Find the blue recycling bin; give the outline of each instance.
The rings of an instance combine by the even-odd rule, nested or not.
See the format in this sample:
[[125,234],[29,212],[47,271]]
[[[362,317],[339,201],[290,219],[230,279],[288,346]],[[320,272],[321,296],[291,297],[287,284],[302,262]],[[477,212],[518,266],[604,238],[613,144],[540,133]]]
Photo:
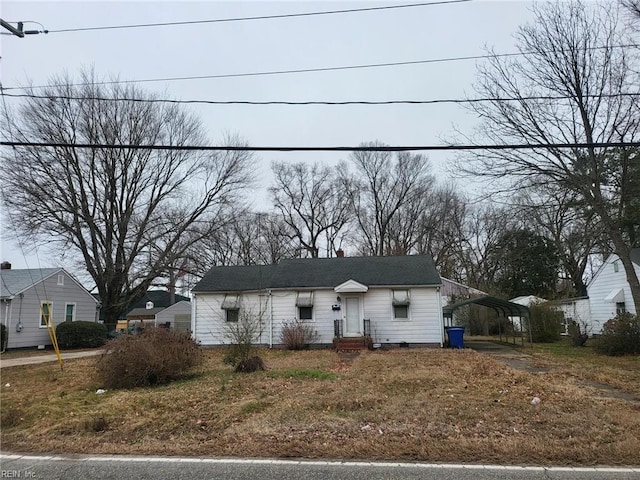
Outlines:
[[463,336],[464,334],[464,327],[449,327],[446,329],[449,342],[449,347],[456,348],[460,349],[464,348]]

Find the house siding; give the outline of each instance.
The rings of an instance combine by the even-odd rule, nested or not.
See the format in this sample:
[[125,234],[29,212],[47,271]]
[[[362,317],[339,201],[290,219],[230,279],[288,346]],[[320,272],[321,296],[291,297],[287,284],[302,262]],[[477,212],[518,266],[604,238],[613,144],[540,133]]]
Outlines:
[[[52,304],[53,321],[56,326],[65,321],[65,306],[69,303],[75,303],[75,321],[96,321],[96,303],[92,296],[72,279],[67,273],[62,271],[64,278],[63,286],[58,284],[58,274],[54,274],[24,291],[22,300],[18,294],[1,309],[0,319],[8,328],[8,343],[7,348],[22,348],[43,345],[48,346],[52,344],[47,329],[40,327],[40,303],[49,300]],[[16,331],[17,321],[21,321],[23,328],[21,332]]]
[[557,301],[553,303],[555,308],[564,313],[564,334],[568,335],[568,327],[571,321],[576,321],[581,327],[586,325],[588,333],[591,333],[591,324],[592,326],[589,302],[589,298],[580,298],[578,299],[572,299]]
[[[221,308],[225,297],[224,293],[200,293],[194,295],[192,299],[192,330],[196,341],[203,345],[223,345],[232,343],[227,332],[226,311]],[[258,340],[259,344],[267,344],[269,340],[267,309],[266,296],[262,294],[250,292],[241,294],[240,311],[246,314],[263,314],[263,330]]]
[[[592,333],[596,334],[601,333],[603,324],[616,315],[616,302],[605,302],[605,298],[615,289],[621,288],[624,293],[624,300],[626,311],[635,314],[635,308],[632,297],[630,287],[626,279],[626,275],[624,267],[619,259],[616,255],[612,255],[605,262],[587,288],[589,299],[591,319],[591,325]],[[640,277],[640,266],[634,264],[636,274]],[[617,272],[615,271],[614,262],[618,264]]]
[[177,329],[183,330],[188,329],[188,325],[182,329],[185,315],[190,318],[186,321],[190,323],[191,306],[189,301],[181,301],[159,312],[155,316],[157,325],[159,326],[169,322],[171,328],[180,327]]
[[370,319],[373,338],[374,342],[393,344],[405,342],[409,344],[436,344],[441,345],[443,332],[442,313],[438,296],[439,294],[436,288],[410,288],[409,320],[397,320],[393,318],[392,289],[388,288],[375,288],[368,291],[365,295],[364,301],[365,307],[364,317]]
[[[352,295],[361,297],[362,317],[371,321],[372,336],[375,342],[394,344],[405,342],[409,344],[442,344],[442,315],[437,288],[433,287],[409,288],[411,299],[409,310],[410,320],[393,320],[392,288],[371,288],[365,293]],[[298,317],[298,310],[296,306],[297,290],[273,290],[270,295],[255,292],[242,294],[241,299],[241,311],[263,312],[264,328],[260,343],[267,345],[280,345],[283,323],[292,321]],[[204,345],[220,345],[229,343],[225,330],[225,312],[221,307],[225,293],[199,293],[194,295],[192,327],[197,341]],[[308,322],[318,333],[317,343],[330,345],[334,337],[334,320],[343,318],[346,309],[333,310],[332,306],[337,303],[337,293],[332,289],[313,289],[313,320]],[[343,297],[350,294],[339,294]]]

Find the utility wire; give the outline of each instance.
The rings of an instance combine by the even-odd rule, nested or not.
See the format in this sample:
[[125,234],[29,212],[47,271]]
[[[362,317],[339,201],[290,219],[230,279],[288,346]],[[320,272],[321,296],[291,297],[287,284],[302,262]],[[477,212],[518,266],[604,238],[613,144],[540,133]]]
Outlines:
[[364,152],[374,151],[389,152],[414,151],[431,151],[454,150],[458,151],[481,150],[516,150],[582,148],[611,148],[640,147],[640,141],[626,142],[563,143],[520,144],[490,145],[445,145],[389,146],[326,147],[298,147],[294,146],[274,147],[228,146],[186,145],[129,145],[99,144],[89,143],[83,144],[63,142],[34,142],[0,141],[0,145],[12,147],[44,147],[84,149],[103,149],[112,150],[119,149],[142,150],[189,151],[250,151],[254,152],[275,151],[343,151],[353,152],[357,151]]
[[[184,81],[231,78],[295,74],[375,68],[402,66],[474,60],[531,55],[535,52],[516,52],[512,53],[504,53],[467,56],[447,57],[443,58],[396,62],[377,63],[327,67],[250,72],[174,77],[155,78],[126,80],[113,80],[94,82],[85,82],[65,84],[43,85],[24,87],[19,86],[5,87],[4,90],[16,90],[39,89],[58,86],[75,86],[98,85],[128,84],[162,82]],[[614,48],[633,48],[640,47],[640,44],[623,44],[614,46],[591,47],[587,50]]]
[[[83,96],[23,94],[14,94],[1,92],[2,97],[25,98],[52,100],[63,100],[119,102],[148,103],[187,104],[218,105],[255,105],[259,106],[272,105],[300,106],[321,105],[333,106],[356,105],[396,105],[400,104],[415,105],[442,104],[467,104],[489,102],[535,100],[564,100],[573,98],[565,95],[560,95],[508,97],[491,97],[467,99],[442,99],[420,100],[349,101],[279,101],[217,100],[184,100],[149,98],[132,98],[122,97],[114,98]],[[640,97],[640,92],[623,92],[612,94],[583,95],[583,98],[603,98]]]
[[71,28],[53,30],[49,30],[49,33],[59,33],[87,31],[123,29],[174,26],[213,23],[262,20],[329,15],[397,9],[419,7],[468,2],[473,0],[443,0],[439,1],[396,5],[336,10],[270,15],[214,19],[187,21],[154,23],[121,25]]

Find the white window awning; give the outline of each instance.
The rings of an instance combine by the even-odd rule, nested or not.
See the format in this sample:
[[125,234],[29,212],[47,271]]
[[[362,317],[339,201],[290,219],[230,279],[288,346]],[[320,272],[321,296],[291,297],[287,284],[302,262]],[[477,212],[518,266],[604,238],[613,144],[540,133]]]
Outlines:
[[296,306],[299,307],[313,307],[313,291],[297,291]]
[[240,294],[225,294],[225,297],[222,303],[221,308],[227,310],[238,310],[240,307]]
[[409,294],[409,290],[393,290],[393,295],[392,304],[395,306],[406,306],[410,304]]
[[618,288],[613,290],[606,296],[604,300],[605,302],[614,303],[619,303],[624,302],[624,292],[623,288]]

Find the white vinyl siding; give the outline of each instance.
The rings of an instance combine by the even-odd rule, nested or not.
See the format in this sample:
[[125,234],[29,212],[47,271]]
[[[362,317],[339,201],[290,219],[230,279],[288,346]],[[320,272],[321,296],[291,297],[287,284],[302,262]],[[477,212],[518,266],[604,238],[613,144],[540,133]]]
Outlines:
[[[601,267],[587,287],[589,299],[591,320],[591,333],[596,334],[601,333],[602,327],[606,321],[616,316],[616,303],[620,303],[620,301],[614,302],[605,301],[606,297],[612,293],[615,289],[622,289],[624,297],[625,308],[629,312],[635,314],[635,309],[631,294],[631,290],[626,278],[626,273],[620,260],[616,255],[611,255]],[[636,274],[640,276],[640,266],[634,264]],[[615,272],[614,264],[616,264],[620,267]]]
[[[439,298],[439,293],[435,287],[410,288],[410,320],[394,321],[393,316],[392,293],[391,288],[380,288],[372,287],[365,293],[354,295],[360,297],[362,309],[361,316],[365,319],[370,319],[373,339],[377,342],[395,344],[406,342],[410,344],[433,344],[440,345],[442,341],[442,316]],[[297,294],[296,290],[273,290],[271,296],[254,292],[241,294],[240,315],[245,308],[255,312],[263,311],[264,329],[260,343],[267,345],[271,342],[275,345],[279,345],[283,322],[292,322],[299,314],[296,304]],[[193,315],[192,326],[196,339],[204,345],[221,345],[229,343],[225,330],[225,311],[220,307],[225,297],[224,293],[197,293],[192,302]],[[331,289],[314,290],[313,299],[313,328],[318,332],[318,344],[330,344],[334,336],[334,320],[343,318],[345,311],[344,300],[345,294],[341,294],[342,310],[333,310],[332,306],[337,303],[337,293]]]
[[410,289],[409,321],[393,321],[393,308],[389,289],[383,288],[372,288],[364,295],[364,318],[369,318],[371,322],[372,335],[375,342],[395,344],[405,342],[412,344],[440,344],[442,340],[442,313],[438,299],[439,293],[435,287],[420,287]]

